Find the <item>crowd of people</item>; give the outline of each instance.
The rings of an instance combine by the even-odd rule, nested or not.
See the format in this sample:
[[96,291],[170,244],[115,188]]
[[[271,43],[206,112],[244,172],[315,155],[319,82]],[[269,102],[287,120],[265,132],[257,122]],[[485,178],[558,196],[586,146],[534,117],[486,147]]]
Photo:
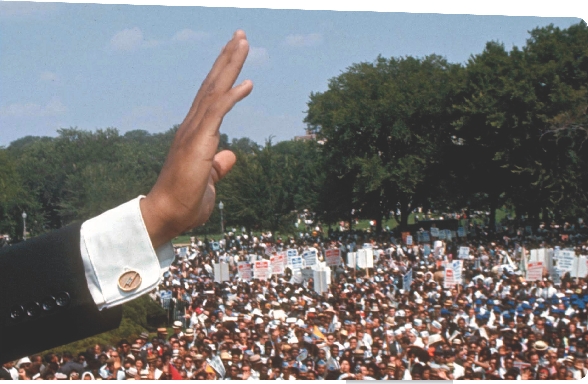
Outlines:
[[[220,241],[193,239],[191,244],[177,249],[177,258],[152,297],[180,316],[173,320],[173,333],[161,326],[155,334],[133,335],[112,346],[97,345],[75,354],[29,356],[0,368],[0,378],[25,379],[176,379],[209,380],[516,380],[579,380],[587,375],[588,339],[587,309],[588,285],[586,277],[559,276],[556,282],[546,269],[541,280],[529,281],[518,267],[522,254],[536,248],[563,248],[575,250],[576,255],[588,255],[585,224],[540,225],[528,230],[511,226],[490,237],[484,236],[488,229],[472,226],[465,237],[445,238],[440,248],[417,242],[415,232],[413,245],[389,231],[330,231],[324,234],[319,231],[288,238],[274,237],[271,233],[255,236],[230,232]],[[240,278],[238,262],[268,259],[273,253],[295,248],[299,254],[310,248],[317,249],[320,261],[324,261],[326,249],[340,249],[341,265],[331,268],[331,280],[327,292],[317,293],[312,276],[298,282],[291,268],[267,280]],[[457,258],[459,247],[469,246],[470,256],[463,260],[462,281],[448,287],[444,279],[444,263]],[[363,248],[371,249],[374,257],[372,268],[349,267],[346,254]],[[228,281],[215,282],[214,263],[228,263],[230,277]],[[413,276],[407,287],[404,277],[410,270]],[[507,255],[514,266],[503,268]]]

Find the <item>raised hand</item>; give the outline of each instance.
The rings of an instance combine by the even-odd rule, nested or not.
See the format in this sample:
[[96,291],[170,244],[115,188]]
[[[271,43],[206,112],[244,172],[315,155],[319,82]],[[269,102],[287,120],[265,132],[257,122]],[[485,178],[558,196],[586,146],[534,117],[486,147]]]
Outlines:
[[239,30],[222,50],[208,75],[202,84],[187,115],[176,134],[165,163],[155,185],[140,204],[144,221],[153,245],[155,249],[185,231],[205,223],[213,210],[215,201],[215,184],[229,172],[236,160],[235,155],[229,151],[216,152],[220,138],[219,129],[224,117],[236,103],[244,98],[251,92],[253,85],[249,79],[233,87],[248,54],[249,46],[244,32]]

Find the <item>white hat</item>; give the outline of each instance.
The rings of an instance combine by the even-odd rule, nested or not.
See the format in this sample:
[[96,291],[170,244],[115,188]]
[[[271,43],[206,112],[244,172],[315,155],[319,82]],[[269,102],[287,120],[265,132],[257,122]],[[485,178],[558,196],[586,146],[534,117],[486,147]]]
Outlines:
[[439,334],[433,334],[429,336],[429,338],[428,342],[429,346],[437,342],[439,342],[443,340],[441,335]]
[[30,364],[31,362],[31,361],[28,357],[24,357],[19,360],[18,361],[16,365],[17,368],[21,368],[19,367],[23,364]]
[[420,335],[424,338],[429,337],[429,333],[426,331],[422,331]]
[[420,319],[416,319],[413,321],[414,325],[415,326],[422,326],[422,320]]
[[440,323],[437,321],[435,320],[430,324],[434,327],[438,329],[441,329],[442,327]]

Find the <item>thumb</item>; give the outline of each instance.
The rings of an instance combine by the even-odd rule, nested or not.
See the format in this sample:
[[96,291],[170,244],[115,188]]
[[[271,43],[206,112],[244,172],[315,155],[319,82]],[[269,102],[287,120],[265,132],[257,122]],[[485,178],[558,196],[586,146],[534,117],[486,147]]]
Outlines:
[[213,159],[213,170],[212,174],[214,182],[216,183],[227,175],[234,165],[236,161],[236,156],[232,151],[228,150],[223,150],[215,155]]

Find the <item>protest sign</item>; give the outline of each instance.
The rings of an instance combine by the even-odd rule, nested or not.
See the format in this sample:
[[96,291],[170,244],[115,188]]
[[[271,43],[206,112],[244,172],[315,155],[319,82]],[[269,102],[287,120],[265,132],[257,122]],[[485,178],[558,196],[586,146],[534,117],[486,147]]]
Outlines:
[[374,257],[374,253],[372,249],[366,249],[366,268],[372,268],[374,267],[373,263]]
[[248,262],[239,262],[238,265],[238,271],[240,276],[242,280],[247,281],[251,280],[253,276],[252,277],[252,273],[251,264]]
[[452,240],[452,231],[448,229],[445,229],[444,232],[445,232],[445,236],[447,240]]
[[429,232],[425,232],[427,231],[423,232],[422,233],[422,241],[425,242],[429,242],[430,240],[430,236]]
[[356,254],[357,254],[356,260],[357,264],[357,267],[363,269],[367,268],[366,251],[362,249],[363,250],[358,250]]
[[462,246],[462,247],[459,248],[458,258],[461,259],[468,259],[469,257],[470,248]]
[[435,237],[439,237],[439,232],[440,232],[438,228],[434,227],[432,227],[431,226],[430,231],[431,236]]
[[423,253],[424,251],[424,256],[427,257],[428,257],[431,252],[431,248],[429,244],[426,244],[422,247],[424,248]]
[[407,291],[410,289],[412,281],[412,270],[411,268],[403,277],[403,288],[406,292]]
[[317,264],[318,260],[317,255],[317,250],[314,248],[310,248],[301,254],[305,262],[306,267],[310,267]]
[[457,232],[453,230],[450,231],[451,237],[448,239],[457,239]]
[[438,230],[438,235],[437,237],[441,240],[445,240],[446,238],[446,232],[443,230]]
[[259,261],[255,261],[254,264],[254,277],[255,279],[264,280],[269,280],[271,277],[271,268],[270,261],[268,260],[261,260]]
[[449,289],[447,288],[451,288],[456,285],[453,267],[454,266],[450,263],[446,263],[444,273],[444,288]]
[[557,263],[556,265],[558,269],[564,272],[570,272],[573,270],[575,255],[575,250],[558,250],[554,252],[554,257]]
[[180,258],[185,258],[187,256],[188,252],[188,248],[186,247],[181,247],[179,250],[179,254]]
[[372,249],[373,247],[371,243],[364,243],[362,246],[363,249]]
[[287,264],[292,264],[291,258],[299,256],[298,255],[298,251],[295,249],[288,249],[286,250],[287,258]]
[[373,251],[370,249],[366,250],[358,250],[356,258],[357,266],[358,267],[362,269],[371,268],[373,268]]
[[212,242],[211,244],[211,248],[213,251],[217,251],[221,248],[220,247],[218,242]]
[[283,274],[284,272],[286,261],[286,253],[284,252],[280,252],[270,257],[271,269],[272,275],[276,275]]
[[528,281],[537,281],[542,279],[543,271],[543,263],[541,262],[529,262],[527,266],[527,270],[526,279]]
[[453,271],[453,277],[456,284],[461,284],[462,282],[463,261],[459,260],[453,260],[451,263]]
[[331,279],[331,271],[329,267],[322,267],[318,270],[314,270],[313,273],[314,287],[314,291],[320,294],[326,292],[328,292]]
[[325,251],[325,259],[327,266],[337,266],[341,264],[341,262],[340,249],[329,249]]
[[214,280],[219,283],[230,280],[229,269],[229,268],[227,263],[220,262],[222,263],[214,263]]
[[402,242],[406,244],[407,235],[408,236],[410,236],[410,232],[402,232],[401,234],[402,238]]
[[303,265],[303,260],[301,256],[295,256],[290,259],[290,265],[292,266],[292,270],[294,271],[302,269]]
[[413,237],[409,235],[409,236],[406,237],[406,244],[408,245],[412,245],[413,243]]
[[467,237],[466,232],[464,227],[458,227],[457,234],[460,237]]
[[347,266],[350,268],[354,268],[356,267],[356,263],[357,253],[355,252],[348,252],[347,255]]

